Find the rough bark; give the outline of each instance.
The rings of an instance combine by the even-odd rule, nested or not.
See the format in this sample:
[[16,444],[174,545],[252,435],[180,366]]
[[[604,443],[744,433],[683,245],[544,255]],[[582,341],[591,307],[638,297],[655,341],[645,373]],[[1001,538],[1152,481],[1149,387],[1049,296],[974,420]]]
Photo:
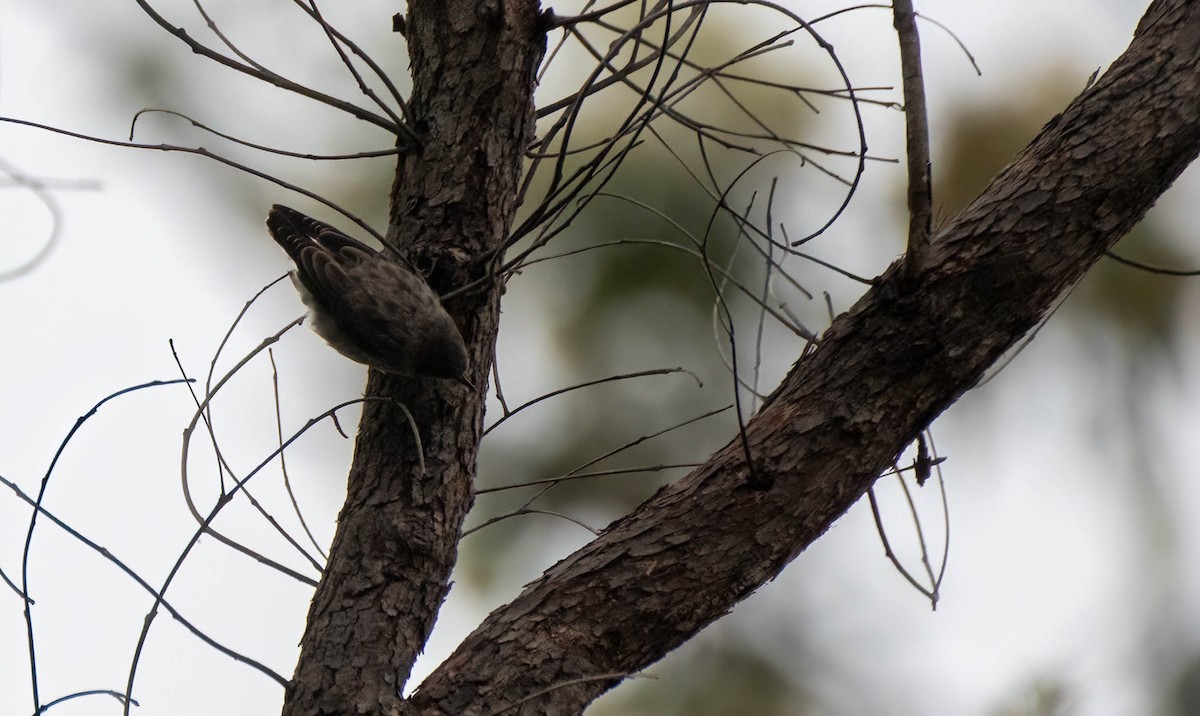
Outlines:
[[[399,693],[427,639],[449,585],[463,519],[472,502],[472,482],[482,427],[483,392],[498,325],[500,286],[487,285],[446,305],[460,326],[472,354],[474,393],[450,381],[413,381],[371,372],[344,505],[326,569],[311,605],[300,659],[282,711],[288,715],[397,713],[402,706]],[[532,97],[536,69],[544,51],[536,1],[412,0],[409,4],[407,38],[415,83],[411,103],[422,143],[401,157],[392,195],[388,240],[428,272],[434,289],[444,293],[484,273],[480,260],[502,244],[513,216],[523,152],[533,133]],[[420,473],[410,422],[396,404],[407,406],[419,428],[426,470]]]
[[[425,713],[436,714],[577,713],[605,689],[663,656],[775,575],[852,504],[914,436],[976,381],[1108,247],[1129,230],[1200,148],[1200,12],[1195,1],[1165,0],[1152,4],[1130,48],[1100,81],[1077,99],[934,240],[925,272],[906,278],[894,267],[828,332],[819,348],[798,364],[747,428],[757,473],[774,479],[771,490],[750,490],[740,448],[733,442],[686,478],[665,489],[490,616],[407,704],[398,695],[443,600],[463,518],[468,508],[482,416],[482,397],[449,383],[370,377],[348,492],[326,572],[315,595],[296,673],[283,710],[286,714]],[[512,217],[521,153],[531,133],[533,73],[544,49],[536,31],[536,1],[411,0],[407,31],[415,85],[412,102],[424,143],[401,159],[393,192],[389,239],[432,269],[434,287],[445,291],[478,276],[476,259],[500,244]],[[449,305],[473,350],[476,383],[481,385],[495,340],[500,287],[486,287]],[[427,472],[419,474],[409,423],[395,403],[407,405],[420,428]]]
[[1077,98],[934,239],[925,270],[910,280],[893,266],[851,310],[837,319],[815,352],[800,361],[746,429],[758,472],[775,480],[770,490],[749,489],[742,450],[735,441],[713,455],[703,467],[661,491],[585,547],[547,571],[510,604],[495,611],[421,687],[408,704],[421,714],[573,714],[628,675],[661,658],[775,575],[853,504],[919,431],[974,384],[985,370],[1037,323],[1054,301],[1139,219],[1200,150],[1200,3],[1184,0],[1164,0],[1151,5],[1130,47],[1098,82]]

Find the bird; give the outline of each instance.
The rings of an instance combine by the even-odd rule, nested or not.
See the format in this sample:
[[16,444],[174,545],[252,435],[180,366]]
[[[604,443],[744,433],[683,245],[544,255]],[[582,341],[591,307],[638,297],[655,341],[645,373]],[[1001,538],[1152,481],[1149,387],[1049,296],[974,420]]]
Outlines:
[[270,210],[266,224],[273,239],[281,246],[297,267],[289,274],[309,313],[311,328],[333,348],[351,360],[393,375],[450,379],[473,389],[474,385],[466,376],[470,364],[462,335],[439,298],[422,276],[399,256],[386,255],[324,223],[278,203]]

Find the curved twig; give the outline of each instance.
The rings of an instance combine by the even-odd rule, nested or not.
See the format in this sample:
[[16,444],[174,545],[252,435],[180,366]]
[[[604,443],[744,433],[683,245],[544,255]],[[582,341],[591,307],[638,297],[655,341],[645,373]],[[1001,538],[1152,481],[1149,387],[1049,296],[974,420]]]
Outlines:
[[236,144],[267,153],[282,156],[318,161],[330,161],[365,158],[372,158],[395,155],[400,152],[400,148],[367,151],[350,154],[325,155],[295,152],[250,142],[220,131],[196,120],[188,115],[173,110],[157,108],[145,108],[136,112],[130,124],[129,140],[133,141],[137,122],[143,114],[159,113],[177,117],[189,122],[192,126]]
[[338,212],[368,232],[382,243],[386,244],[381,234],[360,218],[320,195],[248,166],[209,151],[201,147],[188,147],[166,144],[147,144],[129,141],[106,139],[64,129],[27,120],[0,116],[0,122],[25,126],[100,144],[121,147],[193,154],[211,159],[220,163],[308,197]]
[[261,67],[237,61],[213,49],[194,39],[184,28],[173,25],[154,9],[148,0],[134,0],[137,4],[156,24],[189,47],[195,54],[205,57],[236,71],[280,88],[317,101],[344,112],[382,128],[397,136],[404,136],[404,129],[390,120],[351,103],[343,101],[287,79],[278,74]]

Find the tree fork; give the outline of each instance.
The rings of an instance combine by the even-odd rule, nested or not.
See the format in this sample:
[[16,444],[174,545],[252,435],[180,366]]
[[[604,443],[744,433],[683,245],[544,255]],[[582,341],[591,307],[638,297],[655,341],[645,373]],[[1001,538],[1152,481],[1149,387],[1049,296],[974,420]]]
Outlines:
[[1200,3],[1189,0],[1159,0],[1148,9],[1129,48],[1096,84],[1079,96],[932,241],[924,270],[911,283],[895,263],[857,304],[835,321],[817,349],[797,364],[746,429],[758,469],[776,478],[772,490],[758,491],[745,487],[747,472],[738,443],[733,441],[691,474],[664,489],[589,544],[551,568],[511,603],[496,610],[424,683],[408,703],[419,714],[574,714],[627,675],[646,667],[711,623],[776,574],[848,509],[922,429],[978,381],[983,372],[1022,337],[1101,255],[1132,227],[1200,151]]

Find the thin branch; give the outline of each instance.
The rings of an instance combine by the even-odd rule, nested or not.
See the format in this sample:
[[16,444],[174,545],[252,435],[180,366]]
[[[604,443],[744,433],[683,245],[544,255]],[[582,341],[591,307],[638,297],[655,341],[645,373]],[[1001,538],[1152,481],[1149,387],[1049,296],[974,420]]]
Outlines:
[[[303,530],[311,543],[323,560],[327,560],[328,556],[317,541],[307,523],[292,486],[286,463],[286,455],[281,451],[280,456],[280,470],[284,486],[295,514]],[[281,399],[279,388],[279,379],[278,370],[272,349],[268,349],[268,356],[272,369],[272,386],[275,414],[277,443],[280,447],[283,442]]]
[[[265,458],[242,479],[235,482],[230,491],[222,494],[181,551],[159,590],[155,590],[155,601],[145,616],[140,634],[131,659],[126,689],[126,693],[132,695],[138,666],[151,627],[157,614],[159,606],[165,604],[166,593],[194,548],[198,545],[201,537],[208,532],[208,527],[221,511],[251,479],[260,472],[289,446],[305,434],[313,427],[343,408],[370,400],[369,398],[360,398],[342,402],[308,421],[286,441]],[[198,418],[194,417],[186,431],[194,431]],[[123,712],[124,716],[129,716],[128,704]]]
[[932,191],[929,134],[919,39],[911,0],[893,0],[894,27],[898,35],[903,76],[903,91],[905,108],[908,185],[907,199],[909,215],[908,246],[905,261],[905,269],[909,280],[915,279],[927,264],[932,230]]
[[394,406],[399,408],[405,417],[410,429],[410,433],[414,439],[418,467],[421,476],[426,475],[426,467],[424,459],[424,450],[420,433],[419,428],[414,417],[406,405],[398,401],[391,401]]
[[[375,103],[391,120],[409,142],[414,145],[419,144],[419,139],[413,129],[405,124],[403,120],[368,86],[362,76],[342,48],[343,43],[350,43],[344,36],[334,30],[323,17],[317,6],[316,0],[308,0],[306,4],[300,0],[294,0],[296,4],[307,12],[311,18],[315,20],[322,29],[343,64],[357,83],[361,92]],[[366,54],[359,51],[361,57]],[[396,96],[395,88],[391,87]],[[387,77],[380,72],[381,76]]]
[[[558,189],[553,183],[541,205],[519,226],[512,231],[506,245],[510,246],[537,227],[543,225],[541,235],[510,264],[518,263],[532,251],[543,245],[562,229],[544,226],[552,222],[565,227],[600,190],[610,177],[611,173],[599,180],[599,187],[584,196],[582,187],[599,175],[595,170],[607,150],[579,170]],[[635,133],[658,115],[668,115],[699,134],[740,151],[756,153],[752,148],[734,145],[710,132],[714,129],[676,112],[674,108],[682,99],[705,81],[719,75],[723,68],[751,56],[774,49],[771,44],[787,33],[781,33],[717,67],[704,69],[701,76],[685,82],[679,89],[663,88],[637,124],[627,123],[613,135],[606,147],[610,147],[627,132]],[[809,160],[819,170],[847,184],[849,190],[840,205],[826,223],[799,243],[823,233],[844,210],[854,193],[863,170],[866,150],[865,135],[854,89],[831,46],[797,16],[772,3],[755,2],[786,15],[812,36],[833,61],[845,81],[846,98],[852,102],[859,131],[859,151],[845,153],[858,158],[858,167],[854,178],[847,180]],[[635,96],[642,98],[652,96],[648,89],[653,81],[644,89],[628,80],[628,66],[618,69],[611,66],[611,58],[615,57],[623,43],[630,41],[641,43],[640,33],[630,30],[616,40],[608,52],[602,56],[580,38],[586,48],[599,58],[598,67],[607,67],[614,75],[600,82],[620,81],[638,89]],[[585,89],[573,95],[572,115],[562,117],[541,142],[545,148],[556,132],[578,112],[578,101],[599,85],[594,74],[584,84]],[[679,36],[678,32],[670,42],[661,47],[649,43],[655,56],[664,55],[679,62],[674,73],[684,66],[694,66],[687,58],[687,52],[676,54],[669,49]],[[769,131],[758,135],[722,129],[720,131],[755,139],[788,142]],[[558,153],[560,167],[562,158],[575,150],[569,146],[569,137],[565,134],[561,141],[564,150]],[[539,163],[535,160],[526,175],[521,195],[526,191]],[[566,217],[561,216],[567,204],[576,201],[576,208]],[[639,29],[656,18],[647,15],[635,29]],[[695,3],[683,3],[673,5],[674,12]],[[619,162],[632,146],[614,158]],[[687,22],[695,18],[694,9]],[[569,192],[563,193],[566,187],[572,187]]]
[[[189,386],[192,398],[199,411],[204,404],[201,416],[217,463],[221,494],[225,492],[224,478],[227,473],[232,478],[236,472],[225,458],[216,435],[210,402],[202,403],[195,391]],[[315,587],[315,581],[210,527],[208,533],[220,542],[262,564]],[[286,541],[311,565],[318,574],[323,571],[323,565],[306,550],[261,504],[248,489],[243,489],[244,494],[251,505],[276,531]],[[212,383],[216,365],[225,347],[243,318],[259,297],[284,277],[280,277],[267,284],[246,302],[227,330],[212,359],[205,385],[205,396],[211,396],[214,390]],[[171,351],[180,373],[186,377],[187,373],[171,340]],[[191,505],[190,495],[185,485],[184,492],[186,501]],[[199,522],[199,515],[193,509],[193,514]],[[235,374],[243,363],[233,370]],[[299,323],[303,317],[294,322]]]
[[[900,486],[905,499],[914,528],[920,553],[920,560],[930,581],[929,591],[932,609],[936,610],[939,597],[938,586],[929,557],[928,544],[912,492],[904,478],[902,472],[897,471],[896,479]],[[914,464],[914,472],[919,471]]]
[[[701,264],[714,292],[715,302],[725,320],[725,327],[729,346],[735,413],[738,426],[739,443],[743,456],[747,473],[746,484],[756,490],[765,490],[770,488],[774,481],[774,477],[757,469],[746,430],[746,417],[743,406],[738,364],[737,343],[733,318],[719,282],[713,270],[713,265],[708,256],[709,243],[716,221],[729,194],[749,169],[747,168],[730,182],[721,195],[721,199],[716,205],[710,215],[700,248],[702,256]],[[729,275],[727,270],[722,276]]]
[[35,508],[31,514],[22,551],[20,592],[27,597],[22,601],[30,663],[31,688],[35,711],[41,709],[37,672],[36,643],[31,605],[29,582],[29,559],[32,548],[34,534],[40,509],[44,502],[54,470],[67,447],[78,430],[108,402],[127,394],[148,388],[191,382],[186,380],[156,380],[125,388],[110,394],[96,403],[85,413],[77,418],[75,423],[60,443],[41,481],[37,496],[33,503]]
[[[284,574],[315,585],[310,579],[255,550],[210,527],[208,533],[220,542],[266,566],[277,570]],[[318,574],[323,571],[323,565],[307,552],[246,488],[242,491],[251,505],[276,531],[287,542],[311,565]],[[221,493],[226,491],[224,479],[226,474],[233,478],[235,471],[227,462],[220,448],[212,421],[211,406],[207,406],[202,417],[216,459]],[[186,377],[186,372],[172,340],[171,347],[172,355],[181,373]],[[193,401],[199,409],[202,404],[193,388],[191,394]]]
[[516,483],[490,488],[479,489],[475,491],[475,496],[534,486],[543,486],[549,484],[596,477],[603,477],[632,474],[644,472],[656,472],[671,469],[698,467],[699,463],[680,463],[676,464],[663,464],[651,466],[592,471],[575,473],[570,475]]
[[891,562],[898,573],[915,589],[928,599],[933,600],[934,596],[933,592],[920,583],[903,565],[893,550],[887,537],[874,488],[872,487],[866,491],[875,525],[885,551],[885,557]]
[[318,161],[331,161],[389,156],[397,155],[401,150],[397,148],[359,152],[350,154],[323,155],[317,154],[296,152],[254,143],[217,130],[183,113],[167,109],[151,108],[144,108],[135,114],[130,124],[129,140],[133,141],[137,123],[143,114],[160,113],[181,118],[189,122],[192,126],[236,144],[267,153],[281,156]]
[[[964,54],[977,75],[981,76],[982,72],[975,58],[961,39],[943,23],[926,15],[913,11],[913,17],[926,21],[945,32]],[[812,24],[817,24],[841,15],[865,9],[878,9],[893,10],[893,6],[888,4],[861,4],[854,6],[838,9],[812,20]]]
[[506,410],[504,414],[483,432],[484,436],[518,412],[541,402],[565,393],[584,388],[615,381],[648,376],[681,373],[691,376],[697,383],[699,387],[703,387],[701,380],[694,372],[680,367],[663,369],[655,369],[611,376],[570,386],[552,391],[531,400],[511,410]]
[[[621,124],[612,141],[592,161],[564,181],[566,155],[560,155],[554,163],[550,183],[542,204],[533,211],[530,217],[511,233],[508,246],[532,229],[553,219],[603,167],[612,167],[600,181],[601,186],[610,179],[617,164],[608,164],[606,160],[621,136],[628,132],[629,139],[626,147],[616,155],[622,159],[636,142],[640,133],[651,121],[656,104],[648,94],[639,94]],[[699,21],[706,8],[699,0],[693,0],[690,12],[677,30],[672,29],[673,14],[683,8],[674,6],[666,12],[656,13],[644,18],[611,47],[605,58],[609,59],[616,56],[625,42],[639,35],[657,21],[662,20],[664,24],[662,46],[665,49],[682,40],[690,28],[694,39],[699,29]],[[574,95],[566,113],[542,142],[545,147],[558,129],[562,128],[561,146],[568,147],[586,97],[599,89],[599,76],[606,67],[605,63],[598,63],[583,84],[583,89]],[[665,53],[660,52],[645,58],[642,63],[654,62],[647,86],[653,86],[663,71],[667,59]],[[560,199],[554,211],[547,211],[548,203],[572,186],[565,199]],[[527,171],[526,186],[539,168],[540,162],[535,160]],[[678,66],[664,83],[664,90],[673,83],[679,71]],[[536,238],[531,248],[535,249],[547,241],[547,235]],[[648,104],[650,109],[642,111]]]
[[[400,125],[406,130],[416,126],[416,121],[406,101],[389,76],[372,58],[355,43],[330,25],[322,21],[323,27],[364,62],[381,81],[399,107],[406,122]],[[293,0],[297,5],[314,19],[315,5],[311,10],[300,0]],[[418,138],[412,135],[413,140]]]
[[7,586],[22,600],[35,604],[36,602],[26,595],[16,583],[5,573],[3,569],[0,569],[0,580]]
[[173,25],[154,9],[148,0],[134,0],[137,4],[155,23],[189,47],[196,54],[205,57],[236,71],[283,89],[317,101],[380,127],[395,135],[404,136],[404,129],[390,120],[351,103],[337,99],[285,78],[261,67],[243,63],[224,55],[196,40],[184,28]]
[[941,465],[944,459],[938,457],[938,453],[931,430],[927,430],[926,435],[928,439],[933,468],[936,474],[943,516],[944,538],[943,550],[941,557],[941,567],[935,580],[935,591],[939,591],[945,575],[948,565],[951,534],[950,523],[950,514],[945,481]]
[[[764,334],[767,314],[765,308],[758,311],[756,326],[752,389],[755,396],[760,394],[761,363],[763,354]],[[775,263],[773,255],[774,241],[767,240],[766,245],[767,256],[759,306],[766,306],[770,293]],[[773,211],[778,179],[773,179],[771,183],[767,201],[765,222],[769,233],[773,230]]]
[[[77,541],[94,551],[129,577],[152,596],[160,597],[159,593],[144,579],[123,561],[106,548],[101,546],[64,522],[53,513],[44,507],[40,506],[17,485],[0,475],[0,483],[12,490],[16,496]],[[236,661],[248,665],[273,679],[282,686],[287,686],[287,680],[256,660],[235,651],[217,642],[187,619],[164,598],[161,603],[170,615],[186,629],[206,644]],[[42,709],[49,708],[47,703]]]
[[524,506],[517,509],[488,519],[478,525],[463,531],[460,538],[461,539],[499,522],[523,515],[538,514],[556,517],[568,521],[587,530],[595,537],[600,531],[577,519],[561,513]]
[[[644,435],[595,458],[557,477],[528,482],[529,486],[538,486],[543,487],[515,510],[489,519],[483,523],[463,532],[464,537],[496,522],[523,514],[543,511],[531,508],[531,505],[559,484],[578,477],[612,474],[604,472],[584,473],[586,469],[600,462],[646,441],[674,431],[726,411],[733,406],[727,405],[673,425],[651,434]],[[552,513],[570,520],[569,517]],[[590,530],[588,526],[578,523]]]
[[95,143],[120,147],[192,154],[204,157],[298,193],[322,204],[341,214],[368,232],[386,246],[382,235],[361,219],[322,196],[261,171],[214,153],[202,147],[188,147],[166,144],[149,144],[101,138],[27,120],[0,116],[0,122],[30,127]]
[[1122,257],[1110,251],[1106,251],[1104,255],[1120,264],[1158,275],[1177,277],[1191,277],[1200,276],[1200,269],[1196,270],[1174,269],[1170,268],[1153,266],[1145,263]]
[[[722,329],[733,340],[732,316],[722,312],[726,285],[731,284],[733,267],[743,245],[747,243],[753,244],[743,226],[738,227],[738,237],[721,273],[719,285],[714,286],[715,294],[712,310],[713,337],[718,355],[726,369],[735,380],[735,390],[739,386],[747,391],[756,402],[766,397],[757,390],[758,374],[761,355],[761,344],[756,342],[753,380],[748,381],[742,378],[736,366],[736,356],[732,349],[728,357],[723,351],[723,343],[720,336]],[[757,307],[761,324],[767,314],[765,298],[754,296],[753,301]],[[749,216],[757,196],[756,191],[751,197],[742,215]],[[772,266],[768,261],[768,283]],[[722,322],[722,317],[727,317],[727,322]],[[748,289],[742,289],[748,294]]]
[[[550,27],[555,28],[580,24],[588,22],[593,22],[621,8],[639,1],[640,0],[617,0],[619,1],[594,11],[586,12],[572,16],[562,16],[552,15],[549,19],[549,23]],[[589,2],[589,6],[593,3]]]
[[252,68],[266,74],[271,73],[267,68],[256,61],[238,47],[226,36],[217,23],[213,20],[199,0],[193,0],[193,4],[210,31],[236,56]]
[[[304,318],[294,320],[264,340],[237,363],[210,389],[206,389],[204,399],[199,403],[191,421],[185,430],[181,452],[180,474],[182,494],[189,511],[200,526],[200,531],[213,536],[226,545],[279,572],[309,586],[316,587],[316,580],[283,565],[213,530],[209,524],[213,515],[206,517],[201,515],[192,496],[189,480],[189,454],[192,435],[197,425],[207,414],[212,401],[225,385],[245,365],[265,349],[279,340],[283,334],[300,324]],[[241,492],[246,479],[239,480],[234,476],[236,487],[228,492],[223,490],[217,502],[218,506],[223,506],[231,496]],[[307,555],[291,537],[285,533],[291,543],[303,554]],[[319,572],[321,567],[309,556]]]
[[[813,255],[794,252],[794,254],[811,262],[835,272],[844,277],[861,284],[869,286],[872,285],[872,280],[854,273],[842,268],[831,262],[825,261]],[[781,226],[781,232],[784,236],[786,242],[793,246],[803,243],[804,239],[793,242],[788,239],[786,227]]]
[[977,76],[982,76],[982,71],[975,58],[966,45],[949,27],[939,21],[928,16],[914,11],[914,16],[920,19],[930,23],[942,30],[953,40],[964,54],[971,65]]
[[[503,705],[489,712],[486,716],[499,716],[506,712],[517,708],[523,704],[564,687],[585,683],[600,681],[613,681],[639,675],[637,673],[609,673],[563,680],[543,689],[534,692],[512,703]],[[648,676],[643,676],[640,678],[655,678]]]
[[730,409],[733,405],[727,405],[708,411],[700,415],[687,419],[663,429],[652,433],[643,435],[588,461],[564,474],[559,478],[571,477],[607,459],[649,440],[653,439],[703,420],[720,414]]
[[[78,698],[93,696],[109,696],[123,703],[130,701],[127,696],[115,690],[101,689],[92,689],[73,693],[60,697],[49,702],[44,705],[36,712],[34,716],[39,716],[46,713],[53,707],[62,703]],[[141,706],[135,700],[132,705]]]
[[494,393],[501,408],[502,416],[507,416],[510,412],[502,385],[498,360],[499,356],[498,343],[493,345],[492,356],[492,385]]

